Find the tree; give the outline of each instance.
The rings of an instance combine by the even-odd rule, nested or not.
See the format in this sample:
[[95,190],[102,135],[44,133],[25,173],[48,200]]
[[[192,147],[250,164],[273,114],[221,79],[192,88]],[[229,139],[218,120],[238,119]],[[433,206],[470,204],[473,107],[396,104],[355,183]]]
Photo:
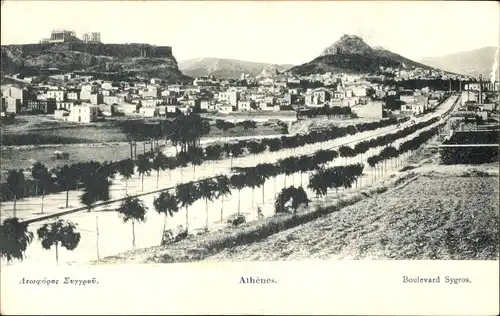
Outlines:
[[250,154],[257,155],[255,154],[259,154],[265,151],[266,147],[263,143],[255,141],[250,141],[249,143],[248,141],[247,147],[249,150]]
[[275,165],[267,163],[263,163],[256,166],[254,172],[248,172],[250,173],[254,173],[258,175],[262,178],[262,203],[266,202],[265,201],[265,181],[273,176],[275,180],[276,179],[277,171],[278,171]]
[[231,187],[232,187],[238,190],[238,214],[240,214],[240,203],[241,189],[243,189],[245,187],[246,183],[246,177],[244,174],[240,173],[239,173],[231,176],[230,181]]
[[232,123],[224,120],[217,119],[215,124],[217,128],[224,131],[224,134],[226,134],[228,130],[235,127],[235,124]]
[[210,130],[210,126],[208,121],[203,119],[197,114],[190,114],[188,115],[180,115],[175,117],[173,121],[172,134],[171,139],[174,144],[181,144],[181,151],[185,152],[191,147],[197,147],[199,144],[199,139],[204,135],[208,134]]
[[142,222],[146,221],[145,213],[146,215],[147,208],[139,198],[129,197],[124,200],[120,206],[117,211],[122,218],[124,223],[131,219],[132,225],[132,237],[133,235],[132,243],[134,249],[135,247],[135,221]]
[[213,200],[216,195],[217,184],[215,180],[210,179],[206,179],[199,182],[198,181],[198,185],[197,189],[201,197],[205,198],[206,214],[206,223],[205,227],[207,231],[208,229],[208,201],[213,201]]
[[304,204],[307,206],[310,201],[308,198],[306,193],[302,187],[296,188],[292,186],[291,187],[285,188],[279,193],[275,201],[275,213],[295,213],[300,205]]
[[200,194],[197,186],[192,183],[194,182],[189,182],[184,184],[178,185],[176,188],[176,195],[180,203],[180,207],[185,207],[186,215],[186,233],[190,232],[189,231],[189,220],[188,207],[192,205],[196,201],[200,198]]
[[22,197],[24,193],[25,179],[24,174],[22,170],[9,170],[6,181],[7,183],[7,187],[10,193],[14,196],[13,217],[16,217],[16,205],[17,199],[18,197]]
[[222,197],[221,208],[221,223],[223,220],[223,213],[224,197],[230,194],[231,194],[230,186],[230,182],[228,178],[225,176],[221,176],[217,178],[217,180],[215,190],[215,198],[218,199]]
[[110,199],[109,189],[111,184],[107,177],[105,172],[102,171],[102,169],[98,169],[84,180],[84,192],[81,196],[80,199],[83,204],[87,206],[89,211],[90,211],[93,204],[98,201],[106,201]]
[[69,194],[69,190],[74,187],[76,183],[76,179],[75,170],[74,168],[67,165],[64,165],[64,166],[60,168],[55,170],[56,183],[63,189],[66,191],[66,206],[64,207],[68,208]]
[[189,161],[189,157],[187,153],[182,151],[176,157],[176,163],[179,167],[180,165],[181,177],[181,181],[183,181],[183,168],[186,167]]
[[219,145],[211,145],[206,147],[205,148],[205,155],[206,159],[214,161],[213,162],[213,171],[215,174],[215,161],[221,158],[222,156],[222,147]]
[[76,224],[69,221],[61,220],[61,219],[55,222],[45,224],[37,230],[38,237],[41,241],[42,247],[48,251],[52,246],[55,246],[56,252],[56,262],[58,265],[58,249],[59,245],[60,245],[68,250],[73,250],[77,247],[79,243],[82,235],[78,232],[76,232]]
[[32,171],[32,175],[37,184],[37,188],[41,188],[40,189],[42,193],[41,208],[41,213],[43,214],[44,199],[46,192],[52,188],[53,184],[52,176],[51,175],[46,167],[40,163],[36,163],[33,167]]
[[120,161],[117,166],[118,172],[125,182],[126,188],[126,194],[128,194],[128,180],[131,178],[135,171],[135,165],[133,160],[129,158]]
[[13,259],[17,259],[21,261],[24,259],[25,253],[28,245],[32,242],[33,238],[33,233],[28,231],[27,227],[29,227],[27,223],[20,222],[18,218],[6,218],[0,226],[0,250],[1,256],[6,258],[8,262],[12,261]]
[[39,162],[37,162],[32,166],[31,171],[32,178],[36,181],[35,194],[36,195],[38,195],[39,182],[36,180],[39,179],[39,175],[44,172],[47,168],[41,163]]
[[144,176],[145,174],[150,175],[151,167],[152,169],[152,164],[150,160],[144,155],[139,155],[139,156],[136,162],[139,175],[141,176],[142,189],[140,190],[144,190]]
[[175,195],[171,195],[169,192],[165,191],[160,194],[156,199],[155,197],[153,204],[156,210],[160,214],[164,213],[164,224],[163,228],[161,246],[165,241],[165,234],[167,218],[169,216],[173,217],[173,215],[179,211],[179,205],[178,207],[179,202]]
[[159,181],[160,170],[165,170],[167,166],[167,158],[162,152],[158,152],[155,156],[152,163],[152,169],[156,170],[157,172],[157,187],[158,189]]
[[312,176],[311,177],[308,186],[316,195],[319,200],[319,196],[322,196],[327,194],[328,184],[326,180],[325,171],[326,170],[320,169],[317,173]]
[[172,157],[167,157],[165,163],[166,168],[169,170],[169,183],[171,183],[171,171],[177,167],[178,165],[176,158]]
[[193,178],[195,177],[196,167],[197,165],[201,165],[203,162],[204,153],[202,148],[194,147],[190,148],[189,148],[187,152],[189,161],[190,161],[193,166]]
[[252,172],[248,173],[245,173],[246,181],[246,185],[247,185],[252,188],[252,207],[255,203],[255,196],[254,192],[256,188],[263,185],[265,181],[265,178],[260,174],[256,172]]

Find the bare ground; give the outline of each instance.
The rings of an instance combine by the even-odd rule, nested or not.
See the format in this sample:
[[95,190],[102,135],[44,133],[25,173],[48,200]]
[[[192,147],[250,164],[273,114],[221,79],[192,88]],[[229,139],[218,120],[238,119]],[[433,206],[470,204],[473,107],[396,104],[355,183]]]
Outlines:
[[498,227],[498,177],[471,176],[467,177],[445,173],[424,173],[411,182],[402,184],[394,189],[345,208],[309,223],[276,234],[260,242],[228,249],[206,259],[210,261],[291,260],[320,259],[451,259],[455,260],[474,259],[497,259],[499,250]]

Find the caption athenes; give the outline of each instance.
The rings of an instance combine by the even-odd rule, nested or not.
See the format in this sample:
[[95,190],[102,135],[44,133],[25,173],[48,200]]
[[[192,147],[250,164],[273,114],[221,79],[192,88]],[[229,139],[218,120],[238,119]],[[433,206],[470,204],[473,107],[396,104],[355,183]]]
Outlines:
[[277,284],[278,282],[273,278],[269,278],[249,277],[243,277],[243,275],[240,279],[239,283],[242,284]]
[[[440,275],[434,278],[413,277],[403,276],[403,283],[441,283]],[[448,276],[445,276],[444,281],[444,283],[453,284],[457,284],[472,283],[470,279],[468,278],[456,278]]]
[[65,284],[83,286],[91,284],[99,284],[99,281],[95,278],[83,280],[81,279],[73,279],[69,277],[64,277],[64,279],[63,280],[55,279],[46,279],[48,278],[40,279],[27,279],[23,277],[19,283],[20,284],[24,284],[47,285],[54,285]]

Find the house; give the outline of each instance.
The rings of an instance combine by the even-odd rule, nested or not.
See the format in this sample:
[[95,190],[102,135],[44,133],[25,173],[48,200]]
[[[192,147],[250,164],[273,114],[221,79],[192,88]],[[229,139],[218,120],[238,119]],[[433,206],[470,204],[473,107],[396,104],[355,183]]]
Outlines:
[[363,97],[367,96],[368,92],[368,89],[366,87],[360,86],[358,87],[354,87],[352,90],[354,96]]
[[66,99],[66,91],[62,90],[50,90],[46,92],[47,98],[48,99],[54,99],[57,101],[65,101]]
[[103,103],[109,105],[116,104],[120,104],[124,102],[124,98],[120,96],[103,96]]
[[164,82],[160,79],[156,78],[153,78],[150,80],[150,84],[153,85],[160,85]]
[[178,106],[176,105],[166,105],[166,113],[176,113]]
[[6,96],[1,98],[1,107],[8,113],[19,113],[21,109],[21,99],[15,98],[10,96]]
[[148,98],[148,97],[152,98],[156,98],[160,97],[161,94],[159,90],[155,87],[150,87],[146,90],[143,90],[139,93],[142,94],[143,99],[144,98]]
[[251,111],[255,106],[255,102],[250,100],[245,100],[237,102],[239,103],[237,107],[238,111]]
[[229,105],[220,105],[219,107],[219,111],[223,113],[230,113],[234,111],[233,106]]
[[56,109],[65,109],[69,111],[71,111],[72,107],[74,106],[74,102],[70,101],[56,101]]
[[54,99],[49,99],[47,100],[28,100],[27,105],[27,109],[26,107],[27,112],[36,113],[53,114],[57,107],[56,102]]
[[81,91],[87,91],[91,93],[95,93],[98,92],[99,86],[97,84],[91,83],[93,84],[86,84],[81,86]]
[[305,97],[305,105],[311,107],[320,107],[324,105],[326,103],[331,100],[331,92],[323,88],[319,88],[308,92]]
[[80,92],[78,91],[72,91],[70,92],[68,91],[66,96],[67,100],[79,100],[80,96]]
[[[14,99],[18,99],[21,107],[26,105],[27,100],[32,99],[33,99],[27,89],[14,86],[10,86],[7,88],[2,90],[2,96],[5,97],[9,97]],[[11,100],[8,103],[12,105],[16,102]],[[15,112],[10,112],[13,113]]]
[[145,100],[141,100],[142,106],[145,107],[151,107],[153,108],[157,106],[162,104],[163,102],[163,100],[161,99],[147,99]]
[[425,112],[424,104],[414,103],[407,103],[409,104],[405,104],[401,105],[401,111],[411,112],[415,115],[421,114]]
[[220,92],[218,96],[218,101],[224,103],[235,106],[237,105],[239,100],[240,100],[240,92],[235,90],[232,91]]
[[346,92],[340,91],[333,91],[332,95],[332,99],[342,99],[344,97],[345,93]]
[[135,104],[128,103],[124,103],[120,105],[121,111],[122,112],[126,115],[128,115],[132,114],[137,111],[137,105]]
[[208,111],[217,111],[218,109],[217,104],[211,101],[207,100],[202,100],[200,103],[200,109]]
[[359,97],[350,97],[348,98],[344,98],[342,101],[342,106],[347,107],[351,107],[356,105],[360,103]]
[[68,121],[82,123],[87,123],[95,121],[98,119],[99,110],[98,106],[86,103],[87,104],[75,105],[74,105],[67,119]]
[[58,109],[54,111],[54,118],[57,119],[67,121],[70,114],[70,111],[69,111],[65,109]]
[[105,116],[113,116],[116,111],[116,105],[100,104],[102,105],[98,105],[99,111]]
[[98,105],[103,103],[103,98],[102,94],[98,93],[91,93],[90,98],[90,103],[94,105]]
[[101,84],[101,88],[104,90],[112,90],[113,88],[112,84],[109,82],[104,82]]
[[155,107],[141,107],[139,110],[139,114],[145,117],[154,117],[159,115],[159,109],[158,109]]

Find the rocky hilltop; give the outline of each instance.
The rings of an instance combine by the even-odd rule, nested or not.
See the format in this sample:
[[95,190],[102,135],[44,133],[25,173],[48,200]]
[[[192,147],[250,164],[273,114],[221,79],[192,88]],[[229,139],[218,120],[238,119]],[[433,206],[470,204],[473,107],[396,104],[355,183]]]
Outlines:
[[175,81],[188,79],[179,69],[171,48],[167,46],[157,46],[146,44],[114,44],[71,42],[64,43],[9,45],[1,46],[1,60],[2,72],[6,74],[20,73],[35,74],[45,69],[56,68],[62,71],[73,71],[77,70],[93,72],[118,72],[131,75],[150,76],[157,77],[170,81]]
[[373,49],[359,37],[354,35],[343,35],[339,40],[323,50],[323,52],[319,55],[322,56],[340,54],[369,54],[373,52]]
[[373,48],[369,45],[360,37],[353,35],[343,35],[340,39],[328,47],[316,58],[310,62],[294,67],[289,70],[293,73],[301,75],[308,75],[316,73],[335,72],[358,73],[368,73],[377,72],[381,66],[403,69],[414,67],[418,67],[426,69],[431,69],[431,67],[421,64],[380,47]]

